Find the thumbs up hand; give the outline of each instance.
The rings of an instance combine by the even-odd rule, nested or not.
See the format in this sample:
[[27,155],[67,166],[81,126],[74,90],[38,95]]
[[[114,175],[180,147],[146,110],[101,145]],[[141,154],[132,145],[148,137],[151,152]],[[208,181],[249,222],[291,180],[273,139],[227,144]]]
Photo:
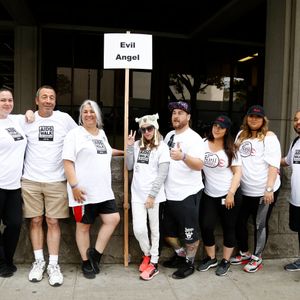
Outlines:
[[170,157],[174,160],[182,160],[183,158],[183,153],[181,147],[180,149],[180,144],[181,143],[177,142],[175,147],[170,150]]

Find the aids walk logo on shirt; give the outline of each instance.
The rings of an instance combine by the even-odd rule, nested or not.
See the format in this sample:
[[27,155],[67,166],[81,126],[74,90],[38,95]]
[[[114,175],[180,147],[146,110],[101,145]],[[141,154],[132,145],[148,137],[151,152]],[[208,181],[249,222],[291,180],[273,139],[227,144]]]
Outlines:
[[138,155],[137,162],[138,163],[149,164],[149,159],[151,151],[152,150],[140,150]]
[[39,141],[53,141],[54,139],[54,126],[39,126]]
[[300,150],[298,149],[296,149],[294,155],[293,160],[293,164],[300,164]]
[[7,132],[11,135],[15,142],[16,141],[22,140],[24,139],[22,135],[14,128],[6,128]]
[[105,145],[102,140],[94,139],[92,141],[94,144],[96,148],[97,152],[97,154],[107,154],[107,150],[105,146]]

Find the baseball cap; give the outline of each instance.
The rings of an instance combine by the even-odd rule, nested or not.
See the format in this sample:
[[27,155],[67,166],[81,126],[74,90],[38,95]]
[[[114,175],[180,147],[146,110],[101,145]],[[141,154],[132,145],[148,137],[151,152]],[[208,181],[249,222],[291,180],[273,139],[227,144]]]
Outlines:
[[190,114],[190,106],[188,102],[180,100],[181,101],[170,102],[168,105],[169,110],[172,111],[175,109],[179,109],[184,111],[189,114]]
[[262,117],[266,117],[265,116],[264,108],[262,106],[258,105],[254,105],[250,107],[247,112],[247,116],[250,115],[254,115]]
[[218,124],[221,128],[225,128],[229,129],[231,127],[232,123],[232,122],[229,117],[228,117],[224,115],[221,115],[219,116],[214,120],[213,124]]

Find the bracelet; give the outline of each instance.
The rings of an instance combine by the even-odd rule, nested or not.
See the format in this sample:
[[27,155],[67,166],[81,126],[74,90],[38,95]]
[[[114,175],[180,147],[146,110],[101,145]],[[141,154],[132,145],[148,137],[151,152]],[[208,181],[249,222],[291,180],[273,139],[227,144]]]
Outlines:
[[182,160],[185,161],[186,159],[186,153],[183,153],[183,155]]
[[78,183],[77,183],[73,185],[70,184],[70,186],[73,190],[74,189],[78,187]]
[[235,193],[230,190],[228,191],[232,194],[233,194],[234,197],[235,195]]

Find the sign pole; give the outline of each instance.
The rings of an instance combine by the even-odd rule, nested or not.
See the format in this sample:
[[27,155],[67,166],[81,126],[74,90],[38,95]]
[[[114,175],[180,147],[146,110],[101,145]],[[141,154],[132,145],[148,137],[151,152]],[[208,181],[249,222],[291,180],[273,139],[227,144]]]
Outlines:
[[128,213],[129,209],[128,196],[128,170],[126,164],[126,151],[128,135],[128,118],[129,112],[128,114],[129,108],[129,70],[127,67],[125,70],[125,84],[124,105],[124,205],[123,203],[124,211],[124,266],[128,267],[129,259],[129,248],[128,235],[129,237],[128,228]]
[[126,164],[126,152],[128,136],[129,132],[128,127],[129,103],[129,83],[130,69],[152,69],[152,35],[132,34],[127,30],[126,34],[104,34],[104,69],[125,69],[125,81],[124,104],[124,200],[123,204],[124,220],[124,264],[127,268],[129,261],[129,229],[128,231],[129,220],[128,216],[129,212],[128,189],[129,182],[128,177],[128,170]]

